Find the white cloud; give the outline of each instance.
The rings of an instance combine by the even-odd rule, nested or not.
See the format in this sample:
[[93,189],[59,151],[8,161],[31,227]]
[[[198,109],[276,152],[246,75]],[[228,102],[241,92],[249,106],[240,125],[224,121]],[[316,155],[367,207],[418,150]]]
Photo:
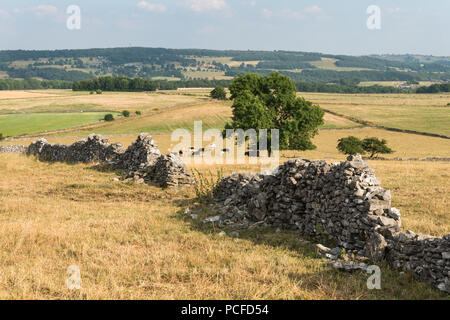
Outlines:
[[323,11],[318,5],[314,5],[311,7],[309,7],[304,10],[306,13],[315,14],[319,14],[323,12]]
[[280,16],[284,18],[297,19],[302,19],[304,18],[304,14],[300,12],[295,11],[290,9],[287,9],[280,12]]
[[265,8],[261,10],[261,15],[264,17],[262,18],[269,19],[273,16],[273,12],[270,10]]
[[166,11],[166,6],[156,3],[149,3],[145,1],[141,1],[136,5],[140,8],[151,12],[157,12],[161,13]]
[[272,11],[266,8],[260,10],[260,13],[263,18],[268,19],[276,18],[277,19],[289,19],[300,20],[305,18],[309,15],[314,16],[319,19],[326,18],[323,10],[319,6],[315,5],[314,6],[306,8],[300,11],[296,11],[291,9],[286,9],[282,10]]
[[52,18],[53,20],[58,19],[65,16],[65,14],[56,7],[51,5],[39,5],[34,7],[18,8],[14,8],[13,11],[14,15],[31,14],[38,18]]
[[191,10],[196,12],[215,11],[223,10],[227,8],[228,8],[228,4],[223,0],[187,0],[186,2],[186,6]]
[[5,19],[10,18],[10,14],[6,11],[2,9],[0,9],[0,19]]
[[389,14],[393,14],[399,12],[400,12],[401,9],[397,7],[398,8],[388,8],[387,10]]
[[50,5],[38,5],[38,6],[31,8],[31,10],[34,14],[36,16],[40,18],[51,16],[57,16],[59,13],[59,11],[57,7]]
[[12,10],[15,15],[30,14],[36,17],[37,19],[50,21],[59,23],[66,22],[67,16],[64,12],[59,10],[56,6],[50,5],[37,5],[39,6],[29,7],[20,9],[16,8]]
[[250,4],[250,6],[254,7],[258,4],[257,3],[256,1],[252,1],[248,4]]

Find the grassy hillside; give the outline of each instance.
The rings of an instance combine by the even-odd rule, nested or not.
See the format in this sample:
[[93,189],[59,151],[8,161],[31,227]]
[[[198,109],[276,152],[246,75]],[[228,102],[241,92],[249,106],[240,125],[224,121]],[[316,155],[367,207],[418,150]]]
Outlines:
[[322,82],[359,79],[361,81],[403,81],[414,80],[421,81],[450,80],[449,57],[444,57],[398,56],[350,56],[303,52],[281,51],[239,51],[235,50],[175,49],[130,47],[102,49],[39,51],[0,51],[0,70],[2,77],[17,78],[33,78],[76,81],[100,75],[120,75],[128,77],[139,77],[149,79],[230,79],[239,73],[254,72],[265,74],[272,71],[279,71],[290,75],[296,81],[322,81]]

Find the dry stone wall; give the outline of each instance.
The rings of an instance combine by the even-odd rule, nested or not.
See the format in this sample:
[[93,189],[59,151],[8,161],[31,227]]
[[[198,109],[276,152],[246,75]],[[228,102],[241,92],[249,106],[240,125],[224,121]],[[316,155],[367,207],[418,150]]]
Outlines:
[[145,169],[147,176],[159,183],[161,187],[172,187],[177,186],[190,185],[194,183],[193,178],[187,173],[185,165],[181,159],[177,155],[173,154],[167,155],[162,155],[158,158],[153,166],[149,166]]
[[282,165],[271,175],[245,174],[234,174],[223,179],[214,190],[215,199],[219,204],[221,215],[218,220],[219,226],[232,225],[244,228],[262,224],[296,230],[304,234],[315,236],[326,235],[347,251],[354,253],[356,257],[367,257],[374,261],[387,260],[395,267],[413,271],[418,278],[431,282],[441,290],[450,293],[450,235],[438,238],[401,231],[401,218],[399,210],[391,207],[391,192],[382,188],[373,171],[360,156],[351,156],[347,161],[329,164],[325,161],[311,161],[302,159],[292,160]]
[[35,156],[43,161],[77,163],[84,163],[101,162],[110,164],[119,169],[123,169],[125,173],[125,179],[132,179],[139,182],[155,183],[163,187],[191,185],[193,181],[183,162],[175,155],[162,155],[158,149],[151,135],[143,133],[139,135],[136,141],[129,147],[125,150],[121,144],[110,144],[107,139],[99,135],[91,134],[87,140],[81,140],[69,146],[61,144],[51,144],[45,139],[40,139],[32,143],[27,149],[27,154]]
[[33,143],[28,147],[27,154],[38,156],[40,160],[54,162],[85,163],[111,161],[116,161],[123,151],[121,144],[110,144],[108,140],[99,135],[92,134],[85,140],[78,141],[69,146],[61,144],[50,144],[44,137]]
[[122,167],[126,168],[129,173],[144,171],[143,170],[145,167],[152,166],[156,163],[157,159],[161,156],[161,152],[157,148],[157,146],[151,135],[147,134],[140,134],[137,139],[122,155],[120,159],[121,165]]
[[14,154],[22,154],[27,152],[27,147],[25,146],[12,145],[10,146],[0,146],[0,154],[7,154],[5,153]]

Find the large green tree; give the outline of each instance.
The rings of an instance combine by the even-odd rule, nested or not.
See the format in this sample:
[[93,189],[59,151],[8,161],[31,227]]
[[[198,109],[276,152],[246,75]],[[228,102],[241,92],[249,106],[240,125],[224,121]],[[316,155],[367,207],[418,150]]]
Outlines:
[[300,97],[297,97],[295,85],[291,79],[278,73],[272,73],[267,76],[261,76],[257,74],[249,74],[236,77],[234,81],[230,84],[230,91],[233,102],[232,108],[233,112],[232,122],[226,125],[226,129],[241,129],[245,130],[252,129],[258,130],[263,129],[279,129],[280,146],[280,150],[305,150],[316,149],[311,140],[318,132],[318,127],[323,124],[324,111],[318,105],[314,105],[310,102]]

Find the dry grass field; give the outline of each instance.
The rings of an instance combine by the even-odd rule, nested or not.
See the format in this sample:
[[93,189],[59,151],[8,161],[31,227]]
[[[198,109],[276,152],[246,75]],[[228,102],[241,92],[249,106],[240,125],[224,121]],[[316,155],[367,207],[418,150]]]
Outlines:
[[323,108],[344,115],[367,121],[377,125],[401,129],[405,129],[445,135],[450,135],[450,109],[447,105],[450,101],[450,94],[446,93],[433,95],[429,94],[359,94],[355,95],[347,94],[335,94],[301,93],[306,99],[318,104]]
[[[337,160],[341,161],[345,159],[345,155],[339,153],[336,147],[338,139],[351,135],[363,138],[374,136],[387,139],[390,145],[395,152],[392,154],[384,155],[385,158],[422,159],[430,157],[445,158],[450,158],[450,141],[445,139],[393,132],[378,129],[362,128],[364,129],[326,130],[321,130],[319,134],[312,140],[318,149],[306,151],[285,151],[281,152],[282,160],[298,157],[314,160],[323,159],[330,161]],[[103,128],[97,128],[90,131],[72,131],[61,134],[57,136],[51,135],[45,138],[52,143],[59,143],[70,144],[85,137],[92,131],[96,133],[101,133],[110,132],[104,135],[112,142],[119,142],[126,146],[130,145],[136,138],[137,134],[144,131],[136,130],[135,134],[117,134],[112,130],[107,127]],[[180,141],[171,141],[171,134],[156,134],[155,137],[158,143],[160,149],[164,152],[168,152]],[[37,139],[31,137],[10,141],[0,142],[0,145],[6,145],[23,144],[27,145]],[[205,123],[213,124],[214,117],[211,117],[211,122],[206,121]],[[192,128],[193,123],[188,123],[186,128]],[[132,125],[134,121],[131,121],[123,125]],[[210,142],[205,141],[203,146],[207,146]],[[156,127],[159,124],[150,124]],[[204,128],[209,128],[207,124]]]
[[[208,207],[199,210],[199,220],[193,220],[183,212],[187,206],[195,203],[193,190],[166,191],[153,187],[110,181],[117,175],[112,172],[104,172],[91,165],[48,164],[18,155],[0,155],[0,175],[9,179],[0,179],[0,247],[0,298],[7,299],[324,299],[443,299],[447,298],[426,284],[417,282],[408,273],[402,276],[386,267],[382,267],[382,290],[369,291],[366,287],[367,275],[361,273],[349,274],[336,272],[323,260],[317,258],[311,246],[300,242],[301,235],[288,232],[277,233],[273,230],[242,231],[239,239],[218,236],[218,230],[201,224],[201,218],[210,214]],[[411,195],[411,187],[419,194],[418,202],[434,210],[446,205],[445,193],[448,189],[445,178],[434,182],[442,192],[433,194],[433,199],[426,199],[427,187],[416,186],[413,178],[398,187],[394,194],[394,203],[403,209],[401,200]],[[71,292],[66,287],[66,270],[69,265],[77,265],[81,268],[82,286],[81,291]],[[405,225],[417,227],[418,231],[432,231],[435,235],[448,231],[448,220],[442,220],[423,228],[414,221],[415,215],[405,215]],[[399,165],[390,177],[393,185],[412,169],[406,163],[404,169]],[[437,164],[426,172],[436,175],[448,169],[448,164]],[[247,171],[252,168],[243,166],[226,169]],[[430,220],[444,218],[433,215],[428,216]]]
[[39,111],[38,107],[47,109],[52,106],[73,105],[96,105],[101,110],[108,110],[120,111],[125,110],[146,112],[156,107],[162,107],[171,105],[198,102],[199,97],[166,93],[151,93],[137,92],[139,93],[105,92],[100,95],[94,94],[92,95],[87,92],[74,92],[70,90],[36,90],[34,91],[0,91],[0,111],[5,112],[15,112],[17,111],[24,112],[28,111],[35,112]]
[[148,93],[126,93],[106,92],[100,95],[83,92],[73,92],[69,90],[41,90],[39,91],[0,91],[0,131],[5,136],[23,135],[41,133],[47,131],[52,132],[78,126],[93,125],[103,126],[104,124],[99,122],[106,113],[117,113],[128,109],[133,117],[138,118],[134,112],[139,111],[144,116],[178,106],[204,103],[209,99],[205,96],[183,95],[168,92]]
[[[194,121],[199,120],[203,121],[203,129],[218,128],[222,128],[231,117],[231,109],[229,103],[224,103],[206,102],[202,104],[189,106],[185,108],[167,111],[150,117],[140,117],[126,123],[115,123],[98,129],[94,132],[102,134],[137,134],[141,132],[162,133],[170,133],[179,128],[187,129],[193,131]],[[92,130],[86,131],[70,132],[66,135],[88,135]]]
[[291,151],[286,153],[290,156],[299,156],[304,158],[319,159],[323,158],[330,159],[342,159],[346,158],[336,150],[338,139],[352,135],[361,138],[372,137],[376,137],[388,140],[388,145],[395,151],[393,154],[383,155],[386,158],[402,158],[404,159],[417,158],[421,159],[429,157],[450,158],[450,139],[437,138],[396,132],[392,132],[380,129],[366,128],[360,129],[330,130],[321,130],[314,140],[313,140],[318,149],[303,152],[297,151]]
[[[219,235],[220,230],[202,223],[202,218],[213,214],[210,207],[196,203],[194,189],[164,190],[151,186],[112,181],[121,173],[104,170],[96,165],[50,164],[20,155],[0,154],[0,282],[0,298],[7,299],[449,299],[427,284],[414,281],[411,274],[400,274],[382,265],[382,290],[369,291],[366,286],[367,275],[362,273],[338,273],[322,259],[317,258],[312,246],[303,242],[300,234],[289,232],[276,233],[273,229],[240,231],[240,238]],[[111,142],[120,142],[127,147],[141,131],[152,132],[162,152],[169,152],[177,142],[171,140],[170,132],[180,127],[192,130],[193,121],[202,120],[205,128],[221,128],[231,117],[230,103],[209,100],[207,88],[151,93],[108,93],[93,95],[62,90],[0,92],[0,112],[12,113],[23,112],[27,116],[55,111],[61,112],[140,110],[144,115],[105,124],[93,124],[88,128],[67,128],[33,136],[45,135],[50,142],[69,144],[93,132],[108,135]],[[368,161],[385,188],[392,191],[393,205],[402,211],[403,229],[438,236],[450,233],[449,162],[393,161]],[[327,109],[371,121],[390,122],[416,130],[415,124],[429,123],[433,131],[445,133],[450,124],[449,111],[442,106],[450,97],[445,95],[349,95],[308,93],[302,95]],[[450,140],[367,128],[342,117],[326,114],[324,127],[315,138],[316,151],[282,151],[280,162],[296,157],[333,161],[346,159],[336,151],[337,139],[347,136],[386,138],[395,153],[387,156],[405,158],[450,157]],[[66,288],[66,268],[76,264],[81,268],[82,290],[73,292]],[[259,166],[246,165],[221,165],[222,173],[259,171]],[[188,165],[209,177],[216,175],[220,166]],[[0,144],[28,144],[36,138],[28,137]],[[200,218],[193,220],[184,210],[193,206]],[[181,106],[175,110],[165,109],[172,106]]]

